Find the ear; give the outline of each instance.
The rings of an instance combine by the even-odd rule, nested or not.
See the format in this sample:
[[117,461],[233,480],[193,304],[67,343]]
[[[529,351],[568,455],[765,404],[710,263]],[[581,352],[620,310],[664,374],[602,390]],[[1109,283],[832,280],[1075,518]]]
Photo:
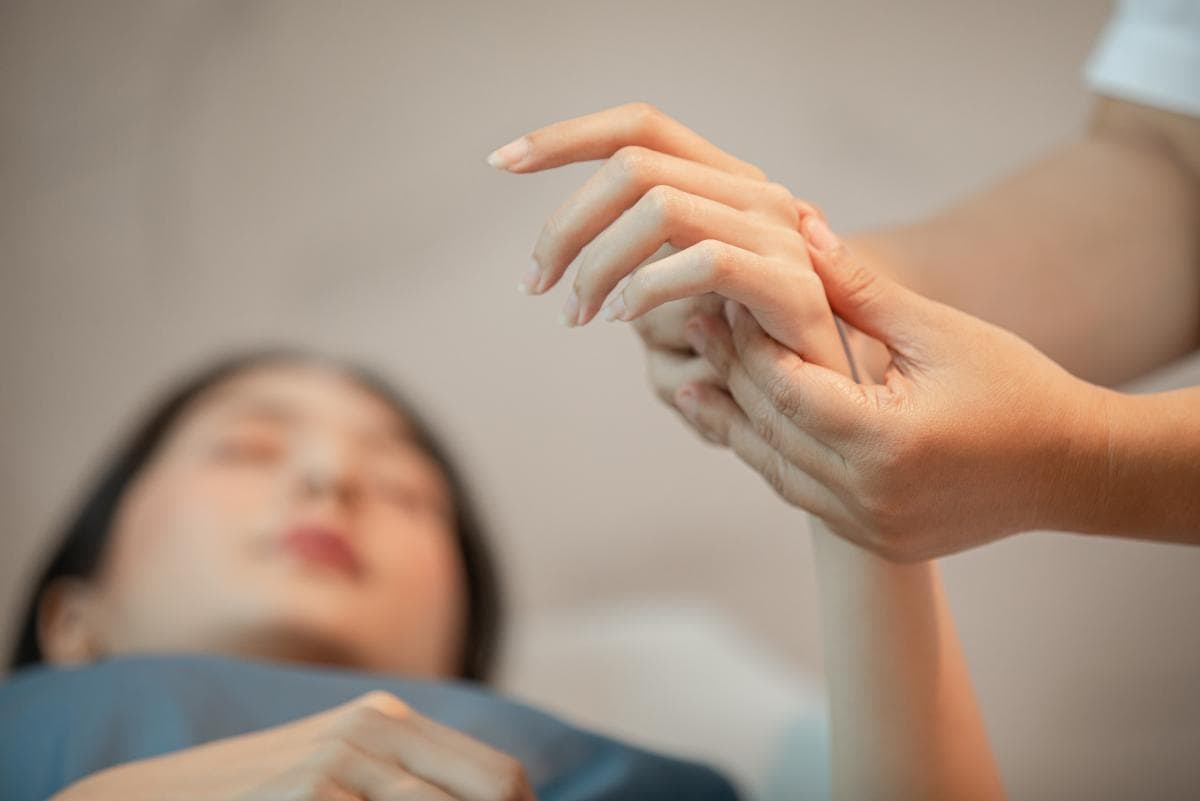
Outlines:
[[44,590],[38,604],[37,629],[40,648],[47,663],[61,665],[82,664],[94,661],[102,655],[102,606],[95,590],[88,582],[77,578],[66,577],[56,579]]

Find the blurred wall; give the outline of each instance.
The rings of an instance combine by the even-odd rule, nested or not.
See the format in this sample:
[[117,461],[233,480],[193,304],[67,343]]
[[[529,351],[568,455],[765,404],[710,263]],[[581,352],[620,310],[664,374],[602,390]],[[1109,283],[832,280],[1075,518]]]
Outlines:
[[[634,99],[648,100],[799,193],[819,201],[843,231],[924,214],[1076,134],[1089,108],[1079,69],[1109,9],[1095,2],[726,3],[706,2],[569,3],[7,2],[0,13],[0,290],[0,584],[9,637],[30,572],[75,493],[117,433],[167,379],[228,346],[292,340],[363,358],[398,376],[450,434],[497,525],[517,615],[503,683],[515,692],[612,731],[729,763],[717,733],[671,730],[674,710],[657,710],[660,726],[639,731],[639,710],[590,693],[581,671],[537,634],[547,619],[565,631],[605,604],[685,603],[708,609],[800,682],[819,677],[814,599],[804,520],[726,454],[701,446],[646,391],[634,334],[603,323],[568,332],[555,324],[562,293],[536,301],[513,291],[544,218],[595,168],[589,164],[524,178],[498,174],[483,163],[488,151],[534,126]],[[1132,798],[1144,787],[1200,787],[1200,635],[1200,550],[1030,534],[944,563],[946,581],[1009,786],[1016,798]],[[1200,377],[1195,364],[1160,381]],[[614,648],[605,665],[633,657]]]

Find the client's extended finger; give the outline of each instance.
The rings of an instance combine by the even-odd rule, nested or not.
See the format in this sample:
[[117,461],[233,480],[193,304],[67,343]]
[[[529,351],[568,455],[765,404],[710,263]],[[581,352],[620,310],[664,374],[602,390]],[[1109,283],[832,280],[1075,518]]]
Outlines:
[[657,185],[643,195],[635,204],[592,240],[576,260],[579,266],[564,311],[567,324],[584,324],[595,316],[605,299],[621,279],[635,270],[667,243],[676,248],[685,249],[703,240],[715,240],[756,253],[771,253],[791,245],[789,255],[807,269],[807,253],[800,250],[798,239],[785,232],[776,224],[754,215],[747,215],[721,203],[685,192],[673,186]]
[[488,162],[495,167],[517,173],[535,172],[575,162],[607,158],[625,145],[638,145],[716,167],[730,173],[765,180],[765,175],[760,169],[725,152],[650,104],[643,102],[632,102],[589,114],[553,123],[521,136],[489,155]]
[[810,360],[835,369],[845,369],[845,353],[819,278],[807,266],[782,257],[765,256],[716,240],[704,240],[679,252],[640,267],[620,290],[614,293],[602,313],[608,319],[633,320],[664,303],[709,292],[743,303],[761,317],[771,334]]
[[715,167],[649,149],[639,145],[628,145],[621,148],[565,202],[552,213],[541,230],[533,254],[536,277],[526,281],[525,289],[539,294],[551,288],[561,277],[583,247],[656,186],[669,186],[684,192],[709,199],[740,211],[763,215],[792,230],[796,230],[799,212],[790,191],[780,185],[729,173]]
[[676,395],[676,403],[686,418],[711,441],[730,447],[741,460],[757,472],[787,501],[826,520],[846,519],[850,514],[839,498],[823,484],[787,459],[761,436],[736,403],[724,392],[712,386],[696,384],[682,386]]

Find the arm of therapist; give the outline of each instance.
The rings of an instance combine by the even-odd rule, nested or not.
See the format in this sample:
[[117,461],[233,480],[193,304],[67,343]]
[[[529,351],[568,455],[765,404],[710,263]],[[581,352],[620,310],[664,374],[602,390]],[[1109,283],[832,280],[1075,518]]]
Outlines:
[[882,385],[863,385],[808,362],[774,342],[743,309],[730,305],[728,319],[697,317],[686,328],[688,338],[713,364],[734,397],[706,384],[686,384],[677,395],[686,416],[713,440],[729,445],[789,501],[822,517],[836,533],[899,562],[935,557],[1018,531],[1046,528],[1200,543],[1200,388],[1142,396],[1120,394],[1077,379],[1014,334],[916,294],[864,267],[819,218],[808,218],[804,226],[813,245],[813,267],[822,278],[835,313],[887,345],[891,358]]

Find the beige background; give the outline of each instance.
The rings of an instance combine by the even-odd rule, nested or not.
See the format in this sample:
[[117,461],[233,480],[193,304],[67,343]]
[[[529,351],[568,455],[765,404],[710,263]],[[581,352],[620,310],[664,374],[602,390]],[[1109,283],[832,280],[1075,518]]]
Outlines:
[[[0,15],[0,506],[0,598],[10,636],[24,585],[52,527],[120,428],[165,380],[228,346],[283,341],[311,344],[375,362],[407,384],[449,433],[499,530],[516,613],[503,684],[514,692],[608,731],[715,760],[759,791],[781,726],[811,714],[820,692],[806,523],[728,456],[700,445],[647,393],[633,333],[604,323],[569,332],[555,325],[561,293],[535,301],[513,291],[545,216],[595,168],[590,164],[523,179],[489,170],[483,156],[528,128],[633,99],[646,99],[824,207],[845,230],[921,215],[1075,134],[1089,107],[1078,70],[1109,9],[1094,2],[688,3],[6,2]],[[944,573],[997,750],[1014,797],[1069,799],[1183,797],[1200,785],[1200,580],[1200,550],[1031,534],[945,562]],[[1197,364],[1151,386],[1198,377]]]

